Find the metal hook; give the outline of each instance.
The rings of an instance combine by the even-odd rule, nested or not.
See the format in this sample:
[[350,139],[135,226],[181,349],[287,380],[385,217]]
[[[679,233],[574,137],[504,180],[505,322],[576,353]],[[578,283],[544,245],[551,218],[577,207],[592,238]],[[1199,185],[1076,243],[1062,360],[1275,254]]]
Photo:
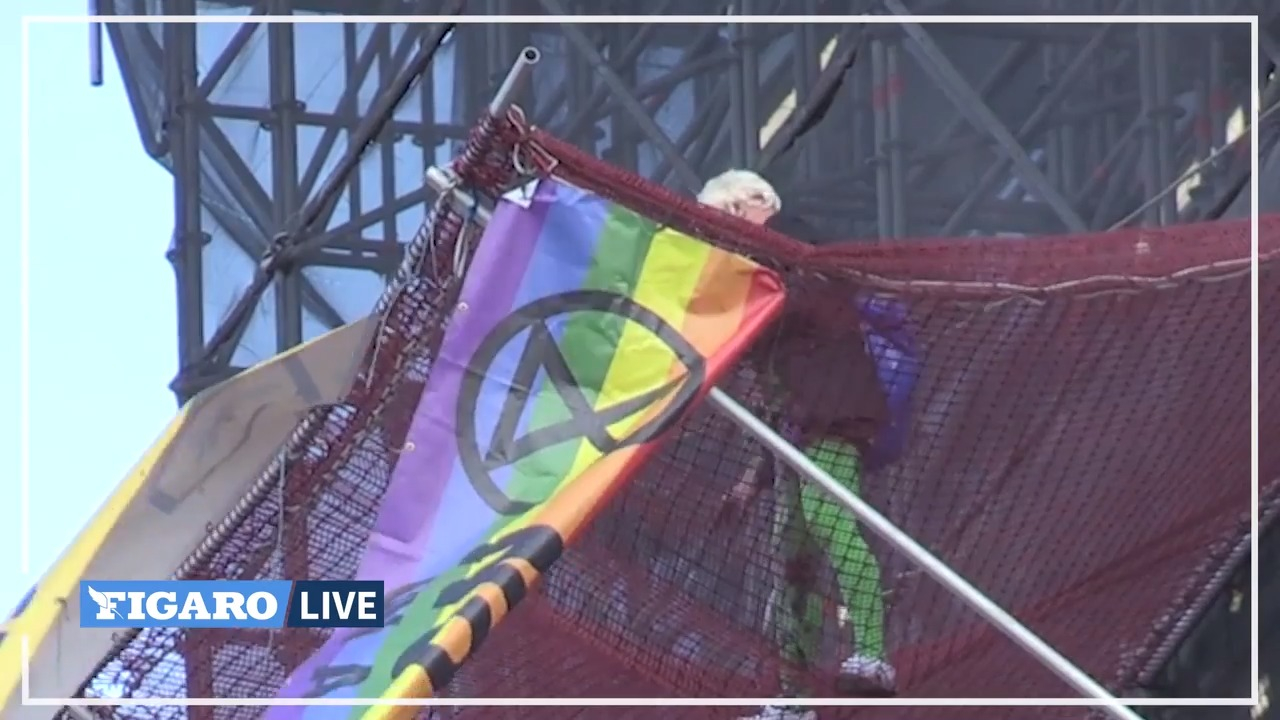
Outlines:
[[513,145],[511,152],[511,162],[516,171],[517,175],[522,178],[532,177],[537,172],[529,166],[524,159],[525,143],[519,142]]

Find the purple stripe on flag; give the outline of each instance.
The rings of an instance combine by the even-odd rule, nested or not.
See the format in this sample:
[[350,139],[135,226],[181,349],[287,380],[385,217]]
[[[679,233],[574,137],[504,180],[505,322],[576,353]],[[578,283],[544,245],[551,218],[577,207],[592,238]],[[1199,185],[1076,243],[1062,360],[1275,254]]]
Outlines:
[[[537,239],[529,241],[536,249],[514,303],[515,309],[539,299],[566,293],[584,287],[595,260],[597,240],[607,221],[611,205],[601,198],[570,187],[559,186],[559,194],[546,215]],[[455,460],[441,503],[449,512],[439,515],[420,541],[430,552],[415,573],[415,578],[430,577],[444,571],[487,536],[497,516],[484,500],[477,494],[460,463]],[[492,365],[477,402],[476,437],[491,438],[509,392],[509,379],[513,377],[525,348],[521,342],[511,342],[499,352]],[[493,482],[505,491],[516,466],[511,464],[493,470]],[[548,322],[552,335],[559,341],[569,317],[563,315]],[[535,401],[527,403],[516,432],[517,437],[527,431]],[[529,398],[537,398],[547,377],[540,372],[534,379]]]
[[[497,207],[485,233],[490,237],[507,236],[517,241],[480,243],[468,272],[468,278],[483,278],[485,282],[466,282],[460,300],[475,311],[454,314],[405,440],[413,444],[415,451],[402,453],[393,473],[356,577],[382,579],[389,594],[414,579],[424,548],[416,540],[428,533],[456,457],[452,415],[457,404],[458,380],[480,339],[510,311],[535,248],[534,241],[554,200],[555,185],[541,184],[529,211],[504,201]],[[300,697],[312,686],[315,669],[330,665],[352,638],[353,629],[337,629],[326,643],[292,673],[279,697]],[[270,707],[265,720],[296,720],[304,715],[305,707]]]
[[551,206],[550,189],[542,185],[529,211],[505,202],[496,210],[484,236],[491,237],[507,236],[512,242],[480,242],[458,304],[467,308],[466,312],[455,312],[429,376],[429,381],[414,415],[407,438],[416,450],[401,455],[384,499],[377,529],[402,543],[413,543],[423,536],[438,509],[437,505],[456,458],[456,438],[453,429],[460,385],[467,365],[483,337],[513,309],[513,302],[535,250],[535,242]]

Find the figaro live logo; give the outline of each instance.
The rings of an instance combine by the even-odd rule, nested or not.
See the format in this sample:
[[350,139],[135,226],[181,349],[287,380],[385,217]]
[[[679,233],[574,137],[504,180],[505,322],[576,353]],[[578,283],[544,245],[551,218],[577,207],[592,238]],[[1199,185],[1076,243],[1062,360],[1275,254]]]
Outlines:
[[383,627],[385,620],[384,582],[376,581],[103,581],[80,582],[80,626],[87,628],[144,628],[155,627],[222,628],[341,627],[356,628]]

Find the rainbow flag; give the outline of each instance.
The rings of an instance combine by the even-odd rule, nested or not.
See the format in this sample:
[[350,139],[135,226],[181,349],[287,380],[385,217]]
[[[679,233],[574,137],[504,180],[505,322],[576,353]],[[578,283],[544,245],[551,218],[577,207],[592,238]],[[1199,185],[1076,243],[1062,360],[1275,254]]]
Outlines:
[[[336,631],[322,648],[292,674],[280,696],[341,698],[428,697],[444,686],[479,643],[551,565],[597,511],[622,487],[660,438],[709,389],[781,309],[784,295],[779,277],[751,261],[655,223],[605,199],[554,180],[542,180],[527,203],[501,200],[480,241],[389,485],[358,575],[386,581],[388,622],[386,628]],[[268,720],[410,717],[415,708],[271,707]]]

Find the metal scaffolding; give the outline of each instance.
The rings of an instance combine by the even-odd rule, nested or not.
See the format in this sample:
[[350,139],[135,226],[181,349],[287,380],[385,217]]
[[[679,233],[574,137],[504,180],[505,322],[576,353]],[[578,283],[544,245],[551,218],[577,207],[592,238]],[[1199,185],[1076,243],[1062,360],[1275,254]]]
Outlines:
[[[421,24],[262,23],[263,15],[450,12],[513,14],[694,12],[665,0],[642,5],[613,0],[378,0],[257,0],[97,0],[102,14],[231,16],[230,24],[107,24],[147,152],[173,171],[175,228],[169,256],[177,276],[179,372],[171,387],[181,401],[276,353],[369,313],[435,198],[423,174],[454,156],[522,46],[538,47],[542,65],[519,103],[535,123],[613,163],[687,193],[724,168],[744,165],[761,169],[781,191],[785,202],[833,232],[870,239],[981,235],[1029,236],[1137,225],[1156,226],[1217,217],[1238,197],[1251,151],[1246,130],[1252,65],[1248,26],[1217,24],[807,24],[719,25]],[[695,10],[728,15],[777,12],[1028,13],[1029,3],[997,0],[714,0]],[[1246,0],[1039,0],[1041,13],[1280,13],[1276,3]],[[1263,79],[1274,66],[1264,51]]]
[[[1211,216],[1249,148],[1245,139],[1222,151],[1241,127],[1249,90],[1248,30],[1244,25],[662,25],[461,25],[437,42],[444,28],[421,25],[263,24],[262,14],[443,11],[441,4],[415,2],[102,0],[100,10],[110,14],[192,14],[243,17],[232,24],[109,25],[146,148],[174,173],[175,227],[170,255],[178,280],[180,373],[171,386],[181,400],[257,361],[367,313],[433,199],[422,172],[452,155],[519,48],[529,43],[544,52],[543,71],[521,102],[539,125],[640,174],[686,191],[727,166],[762,165],[788,201],[831,230],[866,238],[1007,234],[1018,236],[1102,228],[1122,223],[1164,224]],[[998,2],[771,2],[735,0],[706,3],[705,12],[1002,12]],[[1247,0],[1043,2],[1042,12],[1258,12]],[[467,2],[468,13],[636,12],[629,4],[530,0]],[[796,140],[802,116],[821,118]],[[378,105],[398,101],[389,120],[378,116]],[[1177,182],[1194,162],[1211,158],[1185,182]],[[639,12],[662,13],[670,3],[657,3]]]

